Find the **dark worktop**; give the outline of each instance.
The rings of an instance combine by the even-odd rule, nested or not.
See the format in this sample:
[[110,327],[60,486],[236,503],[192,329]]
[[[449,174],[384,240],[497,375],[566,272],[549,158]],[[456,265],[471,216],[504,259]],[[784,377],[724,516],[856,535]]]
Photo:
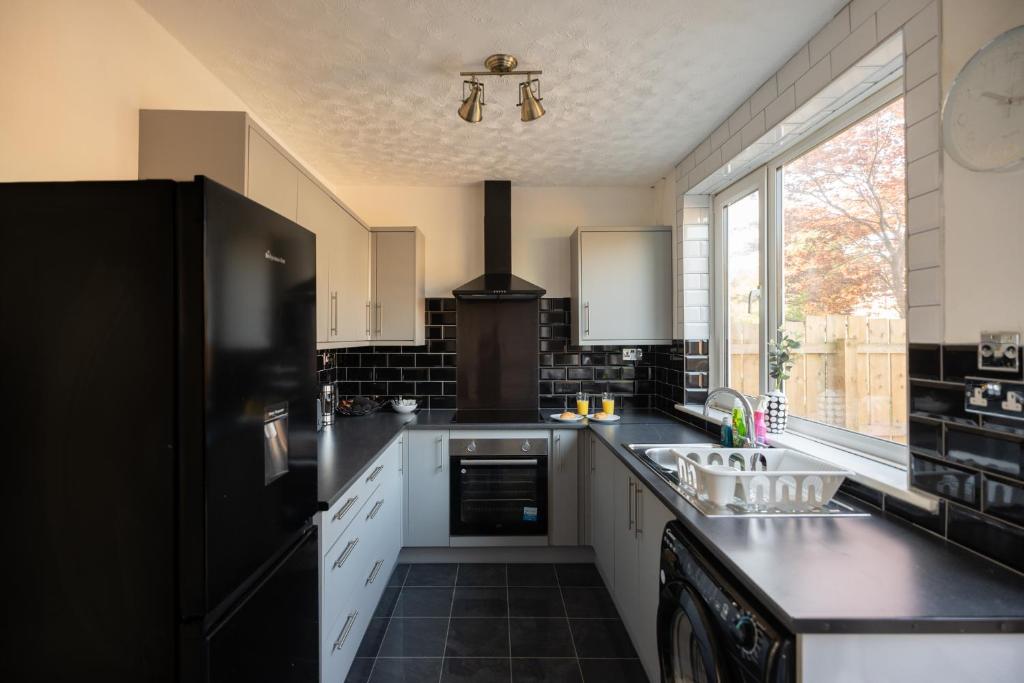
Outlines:
[[327,510],[403,429],[459,429],[588,428],[615,453],[676,516],[737,581],[794,633],[1024,632],[1024,580],[1021,576],[930,534],[877,515],[853,518],[710,518],[702,515],[622,446],[627,443],[707,443],[708,435],[658,411],[625,413],[617,424],[569,424],[556,422],[516,424],[452,424],[452,411],[421,411],[411,416],[385,412],[362,418],[339,418],[319,435],[320,508]]
[[589,425],[594,434],[617,455],[676,516],[702,545],[793,633],[1024,632],[1024,580],[1021,576],[930,534],[875,514],[869,517],[825,518],[712,518],[702,515],[622,445],[630,443],[707,443],[709,435],[665,416],[649,424]]

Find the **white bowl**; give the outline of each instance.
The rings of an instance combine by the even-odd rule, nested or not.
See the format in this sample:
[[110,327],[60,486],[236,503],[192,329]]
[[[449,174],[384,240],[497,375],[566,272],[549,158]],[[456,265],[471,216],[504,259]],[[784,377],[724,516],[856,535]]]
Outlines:
[[399,413],[410,413],[414,411],[418,408],[418,402],[411,399],[404,400],[393,400],[391,404],[394,410]]

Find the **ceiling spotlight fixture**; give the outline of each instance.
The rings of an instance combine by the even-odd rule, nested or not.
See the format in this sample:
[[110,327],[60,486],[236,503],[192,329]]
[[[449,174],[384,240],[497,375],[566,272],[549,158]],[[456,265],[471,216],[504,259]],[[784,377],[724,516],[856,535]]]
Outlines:
[[471,123],[476,123],[482,120],[482,108],[484,104],[484,84],[478,81],[479,76],[500,76],[519,75],[527,78],[519,84],[519,97],[517,105],[521,108],[521,121],[526,122],[533,121],[545,115],[545,110],[541,103],[539,79],[534,77],[541,75],[543,71],[535,70],[515,71],[519,61],[515,56],[507,54],[493,54],[483,62],[488,71],[476,72],[460,72],[462,76],[472,78],[463,82],[463,100],[458,112],[460,118]]
[[[464,120],[471,123],[476,123],[482,120],[482,108],[485,104],[484,95],[484,85],[478,82],[474,76],[473,80],[463,82],[463,91],[464,97],[462,105],[458,109],[459,116]],[[470,93],[466,95],[467,85]]]

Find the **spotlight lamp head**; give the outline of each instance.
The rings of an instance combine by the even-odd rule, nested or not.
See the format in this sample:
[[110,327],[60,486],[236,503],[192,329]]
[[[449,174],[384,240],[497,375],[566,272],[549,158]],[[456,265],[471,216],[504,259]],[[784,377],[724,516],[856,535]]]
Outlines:
[[468,81],[463,81],[463,90],[464,98],[462,103],[458,110],[458,115],[465,121],[471,123],[479,123],[482,119],[482,108],[485,104],[484,93],[484,85],[474,78]]
[[[521,108],[521,121],[528,122],[538,119],[545,114],[545,110],[541,103],[539,79],[531,79],[520,83],[519,101],[517,105]],[[534,94],[534,84],[536,84],[536,94]]]

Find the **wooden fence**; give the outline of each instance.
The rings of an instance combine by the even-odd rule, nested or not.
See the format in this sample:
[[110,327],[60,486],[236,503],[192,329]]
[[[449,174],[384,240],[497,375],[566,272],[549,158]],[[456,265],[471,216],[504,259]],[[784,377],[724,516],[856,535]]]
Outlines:
[[[849,316],[809,316],[803,322],[786,322],[786,330],[802,344],[785,389],[789,400],[790,414],[902,443],[907,441],[907,391],[906,324],[904,320],[880,319]],[[749,395],[759,394],[757,325],[740,323],[731,328],[731,354],[730,385]]]

